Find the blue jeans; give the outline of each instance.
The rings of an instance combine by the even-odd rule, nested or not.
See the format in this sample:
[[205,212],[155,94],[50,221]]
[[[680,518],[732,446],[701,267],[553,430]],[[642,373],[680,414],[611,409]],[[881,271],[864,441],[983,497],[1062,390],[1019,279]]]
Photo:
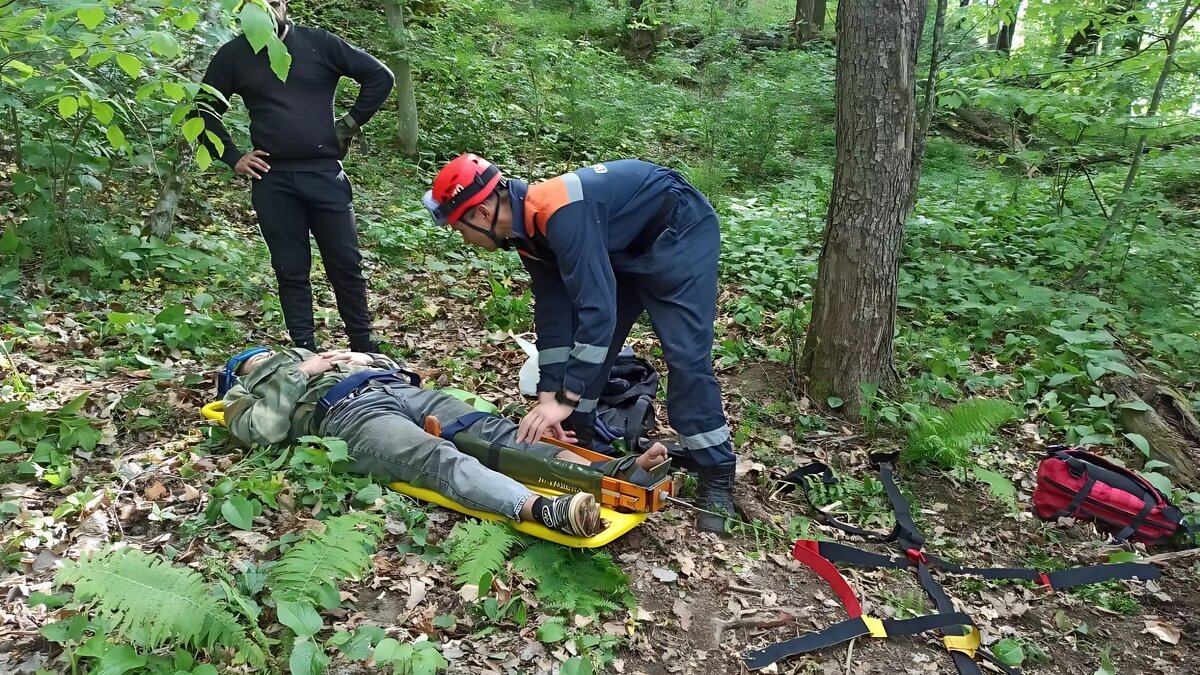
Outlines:
[[[334,406],[325,419],[323,433],[346,441],[353,464],[350,471],[390,481],[397,480],[434,491],[468,507],[518,520],[521,507],[533,494],[527,487],[503,474],[488,469],[473,457],[463,454],[450,442],[426,433],[423,428],[424,417],[432,415],[445,425],[474,410],[470,405],[443,393],[398,383],[369,385]],[[469,432],[484,439],[524,450],[543,457],[555,457],[562,449],[543,443],[516,443],[517,425],[504,418],[488,416],[467,427]]]

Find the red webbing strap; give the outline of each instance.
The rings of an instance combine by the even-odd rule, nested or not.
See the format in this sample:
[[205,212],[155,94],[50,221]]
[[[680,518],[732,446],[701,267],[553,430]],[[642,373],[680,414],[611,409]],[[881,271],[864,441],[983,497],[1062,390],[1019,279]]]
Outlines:
[[861,605],[853,589],[832,563],[820,555],[819,550],[820,543],[815,540],[798,539],[795,543],[792,554],[795,559],[809,568],[826,582],[839,598],[846,609],[851,619],[860,617],[863,612]]

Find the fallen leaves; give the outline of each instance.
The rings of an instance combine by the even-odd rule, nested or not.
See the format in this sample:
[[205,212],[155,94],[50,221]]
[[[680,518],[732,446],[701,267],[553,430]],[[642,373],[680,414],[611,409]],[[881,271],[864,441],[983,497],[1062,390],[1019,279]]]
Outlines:
[[676,617],[678,618],[681,629],[685,631],[690,631],[691,624],[693,617],[692,611],[683,599],[677,599],[674,603],[672,610]]
[[1149,634],[1168,644],[1175,645],[1179,642],[1182,634],[1179,628],[1167,622],[1160,619],[1160,617],[1151,615],[1144,617],[1144,628],[1142,632]]

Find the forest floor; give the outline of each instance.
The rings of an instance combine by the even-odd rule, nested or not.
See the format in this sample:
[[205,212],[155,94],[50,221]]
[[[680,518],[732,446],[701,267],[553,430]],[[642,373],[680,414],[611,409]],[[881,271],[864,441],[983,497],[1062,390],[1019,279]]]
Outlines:
[[[148,367],[117,366],[100,376],[94,366],[106,349],[66,307],[44,317],[45,338],[24,340],[8,358],[37,394],[37,406],[52,410],[87,392],[85,412],[95,418],[104,435],[93,453],[76,452],[76,485],[86,485],[88,501],[64,510],[75,487],[55,492],[6,472],[0,490],[4,503],[19,505],[20,515],[5,523],[6,540],[21,536],[22,567],[0,577],[0,672],[58,671],[57,649],[39,636],[38,628],[63,614],[25,603],[31,592],[49,592],[58,567],[109,539],[171,556],[175,564],[232,569],[268,557],[267,542],[302,527],[312,514],[294,505],[306,488],[284,479],[278,510],[264,512],[250,532],[202,522],[215,485],[238,472],[240,453],[207,439],[212,424],[201,420],[198,409],[212,397],[209,380],[185,385],[181,376],[165,380]],[[793,438],[791,413],[763,417],[762,410],[804,410],[809,406],[790,389],[786,365],[764,360],[720,371],[733,429],[754,418],[738,472],[738,499],[755,519],[729,540],[694,532],[689,511],[673,506],[606,548],[628,578],[637,606],[599,618],[572,617],[576,635],[608,636],[598,659],[609,673],[739,672],[741,651],[790,638],[847,618],[827,585],[789,556],[798,528],[837,539],[841,534],[809,520],[808,507],[794,495],[779,496],[776,481],[788,469],[815,461],[831,462],[846,476],[869,476],[865,452],[888,447],[889,440],[870,440],[860,430],[829,418],[827,430]],[[1200,569],[1194,557],[1163,564],[1163,578],[1153,582],[1117,582],[1059,593],[944,576],[949,594],[981,627],[985,646],[1012,639],[1023,649],[1026,673],[1188,673],[1200,670]],[[454,672],[549,672],[580,649],[576,643],[545,644],[534,638],[536,619],[521,627],[509,620],[489,624],[463,599],[444,558],[414,551],[412,533],[390,534],[379,547],[371,573],[343,589],[347,604],[330,617],[335,628],[373,622],[397,634],[436,640]],[[932,552],[978,566],[1097,564],[1112,551],[1089,525],[1057,526],[1038,522],[1029,510],[1032,479],[1044,442],[1032,426],[1013,432],[992,452],[1019,488],[1015,510],[1003,505],[981,484],[955,474],[899,472]],[[413,362],[431,382],[473,387],[493,401],[514,403],[522,356],[512,343],[480,325],[478,309],[450,294],[456,287],[487,284],[467,278],[444,284],[435,272],[393,271],[372,255],[372,300],[384,337],[417,349]],[[937,637],[865,640],[776,664],[779,673],[947,673],[955,671]],[[872,616],[901,617],[931,611],[913,575],[841,568]],[[427,542],[446,541],[459,515],[428,508]],[[178,355],[155,364],[179,375],[205,373],[217,365]],[[413,293],[437,313],[427,321],[397,309],[411,306]],[[537,606],[533,587],[514,578],[507,592]],[[651,338],[643,333],[631,342],[640,353],[651,353]],[[453,628],[434,627],[432,618],[456,615]],[[262,332],[252,321],[242,328],[251,343]],[[356,666],[335,661],[330,672],[356,672]],[[840,511],[847,520],[882,511]],[[760,620],[778,624],[769,628],[740,627]],[[244,243],[254,236],[243,211]],[[320,306],[331,307],[327,290],[318,290]]]

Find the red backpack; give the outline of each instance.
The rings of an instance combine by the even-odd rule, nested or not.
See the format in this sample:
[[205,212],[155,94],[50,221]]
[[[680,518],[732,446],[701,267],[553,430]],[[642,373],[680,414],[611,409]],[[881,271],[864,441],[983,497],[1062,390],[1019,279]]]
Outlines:
[[1051,445],[1047,457],[1040,461],[1033,498],[1034,510],[1044,521],[1065,517],[1093,520],[1101,529],[1114,533],[1117,541],[1129,539],[1151,545],[1159,543],[1184,528],[1182,511],[1168,501],[1166,496],[1140,475],[1086,451]]

